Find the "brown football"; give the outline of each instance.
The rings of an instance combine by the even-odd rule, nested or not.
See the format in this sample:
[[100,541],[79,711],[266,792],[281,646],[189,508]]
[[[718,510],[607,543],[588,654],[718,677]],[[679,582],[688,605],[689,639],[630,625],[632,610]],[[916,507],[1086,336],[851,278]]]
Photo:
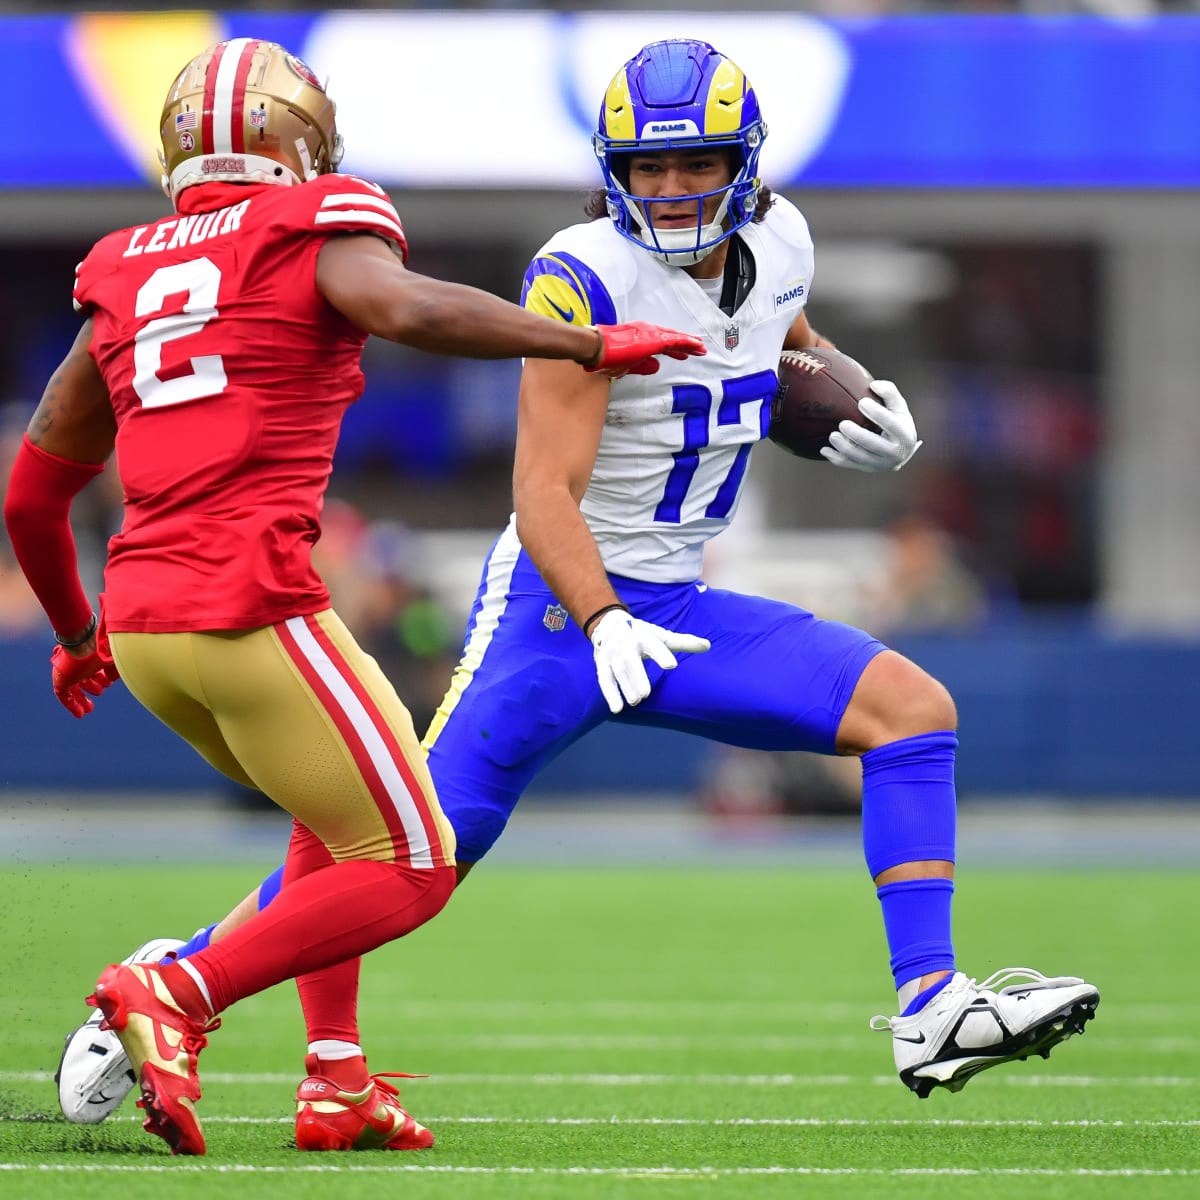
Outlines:
[[848,419],[875,431],[878,427],[863,416],[858,407],[859,399],[870,394],[871,375],[854,359],[828,346],[784,351],[779,360],[777,393],[773,402],[768,438],[789,452],[803,458],[823,461],[820,450],[842,421]]

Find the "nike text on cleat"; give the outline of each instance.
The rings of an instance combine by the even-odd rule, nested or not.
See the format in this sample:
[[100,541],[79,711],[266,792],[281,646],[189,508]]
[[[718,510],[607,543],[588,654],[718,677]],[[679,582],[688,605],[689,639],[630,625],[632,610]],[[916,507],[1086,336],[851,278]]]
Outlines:
[[[97,1011],[67,1036],[55,1077],[61,1111],[69,1122],[93,1125],[102,1121],[118,1108],[138,1081],[117,1035],[111,1029],[101,1028],[104,1013]],[[160,938],[146,942],[123,961],[124,965],[157,961],[185,944],[178,939]]]
[[1048,1058],[1051,1048],[1082,1031],[1099,1006],[1098,989],[1077,977],[1048,977],[1027,968],[1010,968],[997,972],[980,984],[960,972],[919,1011],[908,1016],[871,1018],[871,1029],[891,1031],[895,1061],[901,1080],[922,1099],[938,1085],[956,1093],[977,1073],[1000,1064],[1038,1054]]
[[138,1079],[142,1095],[137,1104],[147,1113],[143,1128],[168,1142],[173,1154],[201,1155],[206,1146],[194,1103],[202,1096],[197,1070],[198,1053],[207,1045],[206,1033],[220,1026],[219,1019],[199,1020],[181,1011],[162,978],[158,964],[111,965],[100,974],[94,994],[87,1001],[102,1011],[104,1019],[101,1028],[115,1031]]
[[[363,1092],[353,1093],[339,1089],[330,1079],[312,1074],[302,1082],[297,1092],[296,1143],[301,1151],[333,1151],[370,1149],[403,1150],[429,1149],[435,1141],[432,1132],[415,1121],[400,1105],[397,1090],[386,1078],[409,1077],[394,1072],[371,1076],[370,1085]],[[311,1056],[305,1062],[310,1072],[317,1068]]]

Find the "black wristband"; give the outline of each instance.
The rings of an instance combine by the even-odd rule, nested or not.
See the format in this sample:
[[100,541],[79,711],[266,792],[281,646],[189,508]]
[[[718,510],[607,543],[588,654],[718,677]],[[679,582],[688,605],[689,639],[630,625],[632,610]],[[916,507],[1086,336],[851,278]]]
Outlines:
[[66,649],[75,649],[83,645],[96,633],[98,626],[98,618],[93,611],[90,620],[82,636],[75,640],[65,640],[55,631],[54,636],[56,643]]
[[630,611],[627,605],[618,602],[604,606],[595,612],[583,622],[582,629],[586,636],[590,638],[591,626],[601,617],[609,612],[619,610],[629,613]]

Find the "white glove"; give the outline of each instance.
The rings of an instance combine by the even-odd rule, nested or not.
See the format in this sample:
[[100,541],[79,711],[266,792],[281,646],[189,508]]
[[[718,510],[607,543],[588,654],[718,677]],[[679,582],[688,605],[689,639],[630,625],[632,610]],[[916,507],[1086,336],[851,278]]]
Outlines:
[[603,614],[590,634],[599,685],[612,713],[619,713],[626,704],[637,705],[650,694],[651,685],[642,659],[649,658],[666,670],[678,666],[673,652],[700,653],[710,649],[710,641],[701,637],[670,631],[654,624],[637,619],[624,610],[615,609]]
[[883,431],[879,434],[850,420],[841,421],[838,429],[829,435],[829,445],[820,448],[821,455],[834,465],[868,472],[897,471],[907,463],[922,443],[918,438],[914,422],[904,397],[892,381],[876,380],[869,385],[875,396],[864,396],[858,403],[859,410]]

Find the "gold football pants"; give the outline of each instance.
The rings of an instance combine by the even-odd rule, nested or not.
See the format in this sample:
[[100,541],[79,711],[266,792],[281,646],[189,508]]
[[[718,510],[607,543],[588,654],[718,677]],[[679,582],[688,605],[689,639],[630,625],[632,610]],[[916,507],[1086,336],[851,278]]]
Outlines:
[[365,858],[426,869],[454,862],[454,832],[443,814],[409,714],[373,658],[363,652],[332,609],[253,630],[163,633],[113,633],[110,638],[114,659],[129,690],[151,712],[192,745],[213,766],[241,784],[259,789],[324,841],[336,861]]

